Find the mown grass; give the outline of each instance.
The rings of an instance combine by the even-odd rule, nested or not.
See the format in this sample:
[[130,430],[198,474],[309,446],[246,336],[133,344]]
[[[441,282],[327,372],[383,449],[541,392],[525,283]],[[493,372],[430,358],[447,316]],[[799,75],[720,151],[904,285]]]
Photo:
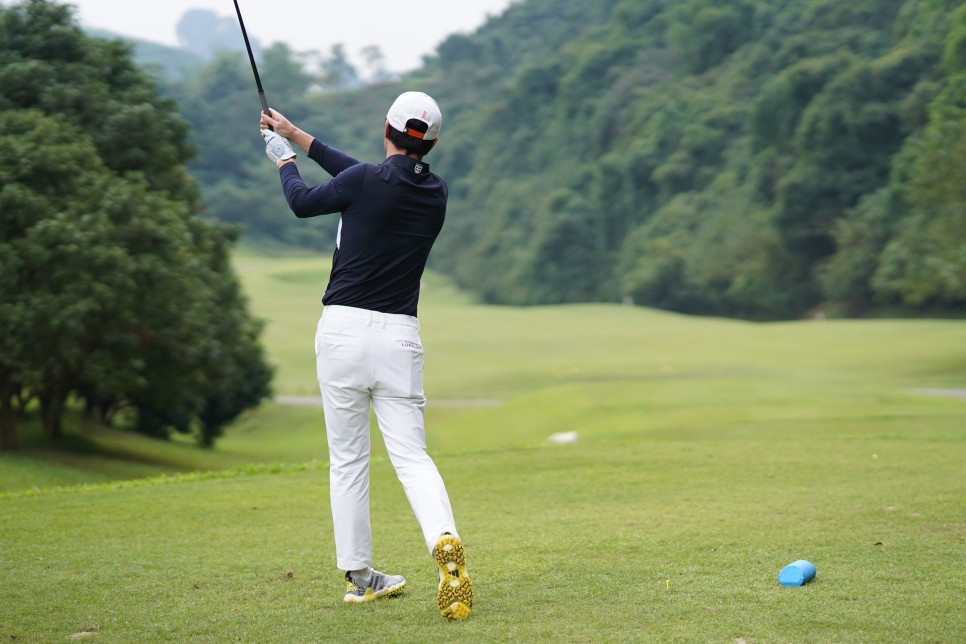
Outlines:
[[[238,469],[215,478],[167,479],[146,484],[69,488],[0,497],[1,638],[53,642],[83,631],[102,641],[338,641],[353,638],[408,641],[963,641],[966,627],[959,605],[966,590],[962,556],[966,542],[966,476],[963,472],[966,402],[909,392],[910,387],[966,387],[966,323],[955,321],[841,321],[762,324],[694,318],[620,306],[597,305],[519,309],[477,306],[439,280],[429,281],[421,309],[427,371],[429,442],[452,496],[477,588],[476,613],[467,624],[448,624],[438,618],[433,599],[435,577],[410,509],[388,463],[378,450],[373,467],[372,507],[377,566],[406,575],[410,584],[401,598],[345,608],[331,542],[321,410],[269,404],[242,419],[211,453],[176,442],[150,453],[144,439],[81,431],[100,453],[120,450],[158,471],[228,468],[262,461],[319,462],[307,467]],[[236,260],[257,312],[271,321],[266,336],[278,373],[278,393],[315,394],[311,344],[327,262],[313,257],[273,258],[246,252]],[[782,588],[775,581],[780,567],[800,557],[817,564],[818,579],[803,588]],[[550,445],[550,433],[578,431],[576,445]],[[39,473],[56,471],[48,460],[15,457]],[[98,481],[127,476],[101,462]],[[81,482],[84,470],[79,464],[71,475],[47,484]]]
[[[960,438],[962,415],[954,408],[934,418],[926,441],[908,430],[908,420],[879,429],[875,423],[853,423],[827,435],[812,435],[809,422],[793,421],[766,433],[726,425],[676,438],[667,431],[656,436],[591,438],[578,445],[511,449],[438,457],[466,539],[477,590],[476,613],[468,624],[447,624],[438,619],[432,597],[434,576],[410,512],[389,465],[381,458],[373,466],[373,510],[378,566],[406,575],[410,583],[402,598],[357,608],[340,605],[341,583],[333,565],[324,469],[113,489],[78,490],[4,500],[3,567],[6,579],[0,634],[21,641],[58,640],[85,630],[106,641],[334,641],[363,636],[394,641],[560,640],[803,641],[958,641],[965,631],[958,605],[966,584],[960,562],[964,537]],[[802,589],[780,588],[774,580],[782,564],[805,557],[818,565],[818,579]]]

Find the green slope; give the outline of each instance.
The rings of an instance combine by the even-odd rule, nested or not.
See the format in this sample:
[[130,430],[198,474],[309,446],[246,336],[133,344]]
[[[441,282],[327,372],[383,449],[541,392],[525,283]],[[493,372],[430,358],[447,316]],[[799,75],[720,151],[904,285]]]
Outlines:
[[[958,401],[935,400],[905,391],[917,387],[966,387],[966,358],[958,348],[966,345],[966,324],[958,321],[912,320],[829,321],[760,324],[709,318],[697,318],[631,307],[599,305],[524,308],[479,306],[438,276],[428,274],[420,313],[427,356],[426,383],[430,445],[442,454],[540,445],[550,434],[576,430],[586,437],[659,430],[670,432],[746,423],[764,428],[776,420],[827,422],[836,419],[889,419],[911,414],[926,424],[935,409],[957,409]],[[243,417],[210,452],[181,442],[166,443],[68,421],[79,432],[73,450],[48,450],[36,436],[36,428],[28,422],[25,451],[17,456],[0,455],[0,489],[9,490],[154,475],[167,472],[221,469],[265,461],[299,462],[325,456],[322,416],[319,408],[269,404]],[[317,395],[312,339],[321,307],[319,300],[328,269],[328,259],[312,255],[272,256],[248,250],[237,253],[235,263],[256,314],[270,321],[264,335],[271,361],[277,366],[276,394],[309,398]]]

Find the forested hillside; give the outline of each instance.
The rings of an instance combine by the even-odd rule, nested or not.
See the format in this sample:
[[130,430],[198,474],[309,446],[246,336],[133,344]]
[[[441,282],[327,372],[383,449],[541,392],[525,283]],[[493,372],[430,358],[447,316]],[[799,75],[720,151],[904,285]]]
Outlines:
[[[402,88],[422,88],[439,98],[446,118],[441,144],[429,159],[453,188],[448,221],[432,261],[487,302],[524,304],[618,300],[694,313],[763,318],[799,317],[822,307],[834,313],[957,313],[966,309],[966,42],[966,5],[949,0],[600,0],[592,2],[524,0],[471,35],[452,35],[418,71],[399,82],[346,93],[308,93],[314,78],[280,45],[266,51],[263,75],[272,102],[321,137],[368,160],[378,159],[381,117],[392,98]],[[242,59],[221,58],[178,92],[202,149],[197,171],[213,216],[247,223],[250,231],[297,243],[320,244],[334,225],[297,223],[285,212],[270,164],[263,164],[253,126],[257,103]]]
[[633,297],[639,303],[692,312],[759,317],[797,316],[827,299],[844,300],[856,308],[882,303],[921,307],[966,305],[966,234],[961,187],[966,176],[951,147],[965,144],[962,116],[964,12],[959,2],[906,2],[885,0],[776,2],[634,1],[577,4],[569,24],[598,26],[579,37],[547,42],[545,54],[516,61],[504,55],[516,42],[533,51],[519,33],[544,34],[559,2],[534,0],[516,8],[473,38],[453,38],[441,48],[437,67],[446,87],[458,88],[458,79],[480,82],[469,70],[510,65],[512,81],[450,135],[440,154],[457,189],[443,263],[467,286],[474,286],[490,301],[529,303]]

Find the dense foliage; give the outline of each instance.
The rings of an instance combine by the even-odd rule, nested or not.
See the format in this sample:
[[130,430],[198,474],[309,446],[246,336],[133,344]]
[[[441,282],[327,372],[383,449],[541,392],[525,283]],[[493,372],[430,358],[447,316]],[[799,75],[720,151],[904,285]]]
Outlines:
[[[888,305],[918,312],[966,306],[966,223],[962,187],[966,171],[956,155],[964,136],[963,10],[959,2],[882,0],[789,2],[750,0],[740,2],[632,0],[580,4],[532,0],[514,7],[474,36],[450,38],[427,71],[439,78],[438,93],[459,106],[460,95],[493,87],[486,105],[463,107],[440,150],[443,169],[457,187],[442,265],[491,302],[542,303],[630,297],[639,303],[690,312],[766,318],[798,316],[828,301],[839,302],[855,312]],[[511,81],[489,80],[484,75],[502,64]],[[554,29],[566,4],[568,25],[585,33]],[[527,34],[553,34],[540,49]]]
[[125,409],[137,430],[161,437],[171,431],[196,432],[201,443],[209,446],[228,422],[269,394],[270,372],[258,340],[262,324],[252,318],[228,260],[235,230],[199,219],[197,189],[184,167],[192,152],[186,141],[187,127],[170,99],[160,97],[153,82],[133,64],[127,45],[84,36],[73,20],[69,8],[42,0],[31,0],[0,11],[0,230],[0,419],[4,449],[16,447],[15,420],[36,400],[47,438],[59,438],[64,407],[72,400],[82,401],[89,412],[108,422]]
[[[432,262],[487,302],[523,304],[623,300],[686,312],[761,318],[797,317],[821,307],[842,313],[951,313],[966,307],[966,217],[963,203],[966,85],[966,9],[954,0],[601,0],[581,3],[562,0],[523,0],[472,34],[450,36],[420,70],[398,83],[339,93],[304,93],[312,84],[284,47],[266,54],[264,78],[274,103],[320,137],[363,158],[378,159],[379,127],[386,106],[400,89],[422,88],[438,97],[447,116],[440,147],[428,160],[451,184],[450,214]],[[252,124],[258,105],[242,60],[221,59],[181,94],[203,150],[198,168],[211,214],[283,240],[315,245],[331,233],[331,224],[295,224],[279,199],[273,171],[259,160]]]

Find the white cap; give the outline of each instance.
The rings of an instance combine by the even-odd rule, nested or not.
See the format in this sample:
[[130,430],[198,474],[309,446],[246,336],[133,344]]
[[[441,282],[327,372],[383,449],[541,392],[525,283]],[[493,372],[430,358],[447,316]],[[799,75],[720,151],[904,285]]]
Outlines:
[[[434,99],[422,92],[409,91],[402,94],[398,97],[388,111],[387,120],[394,129],[408,134],[416,138],[429,141],[438,138],[442,121],[440,109]],[[412,129],[407,129],[407,124],[410,119],[417,119],[428,125],[425,133]]]

